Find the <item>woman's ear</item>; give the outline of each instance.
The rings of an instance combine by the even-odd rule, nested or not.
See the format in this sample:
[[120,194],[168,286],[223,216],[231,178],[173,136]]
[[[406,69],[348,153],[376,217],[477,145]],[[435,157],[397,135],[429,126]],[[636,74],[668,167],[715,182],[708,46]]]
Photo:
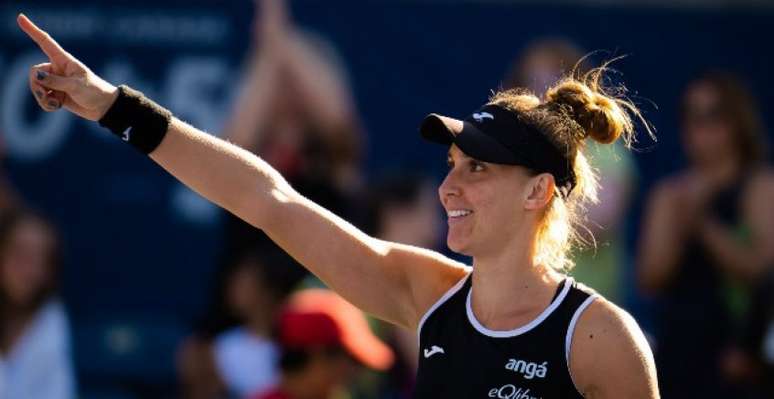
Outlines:
[[531,178],[527,183],[526,192],[527,196],[524,203],[525,209],[532,210],[542,209],[550,200],[554,194],[555,184],[553,175],[545,172]]

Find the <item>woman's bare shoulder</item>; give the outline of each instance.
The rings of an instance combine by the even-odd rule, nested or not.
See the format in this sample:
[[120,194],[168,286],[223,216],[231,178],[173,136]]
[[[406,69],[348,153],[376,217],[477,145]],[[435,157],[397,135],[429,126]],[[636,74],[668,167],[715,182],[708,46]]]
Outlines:
[[570,356],[570,369],[577,387],[586,398],[658,398],[658,393],[655,367],[652,352],[644,334],[633,317],[627,312],[606,299],[599,297],[580,316],[573,335]]
[[407,269],[407,276],[414,305],[414,315],[409,325],[411,329],[416,329],[422,318],[433,305],[446,293],[471,272],[472,268],[435,251],[403,244],[392,243],[392,247],[399,252],[412,255],[401,257],[407,262],[411,262],[410,266],[404,265]]

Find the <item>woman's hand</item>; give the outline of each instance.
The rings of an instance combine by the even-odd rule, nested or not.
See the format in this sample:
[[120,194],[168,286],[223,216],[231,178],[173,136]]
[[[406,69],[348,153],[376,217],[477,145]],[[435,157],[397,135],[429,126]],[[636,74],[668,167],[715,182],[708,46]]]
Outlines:
[[29,79],[30,88],[40,106],[45,110],[50,112],[58,110],[62,106],[77,115],[86,119],[94,121],[100,120],[113,103],[118,94],[117,88],[99,77],[77,59],[67,52],[52,38],[44,31],[39,28],[21,13],[17,18],[18,26],[34,41],[48,57],[50,62],[35,65],[30,68]]

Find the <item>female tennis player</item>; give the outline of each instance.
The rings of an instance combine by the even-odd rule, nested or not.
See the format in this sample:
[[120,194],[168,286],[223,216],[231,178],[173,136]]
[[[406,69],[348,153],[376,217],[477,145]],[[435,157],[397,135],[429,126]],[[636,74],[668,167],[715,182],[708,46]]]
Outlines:
[[425,249],[379,240],[368,236],[335,215],[299,195],[274,169],[255,155],[187,125],[138,92],[124,86],[115,87],[96,75],[21,14],[17,23],[49,57],[50,62],[30,67],[30,87],[42,109],[52,112],[62,107],[77,115],[98,122],[148,156],[192,189],[263,231],[334,290],[366,312],[406,328],[417,329],[420,336],[419,370],[415,396],[423,398],[658,398],[655,368],[650,349],[635,321],[624,311],[566,277],[563,272],[571,263],[566,254],[582,204],[595,197],[596,180],[581,151],[585,137],[609,144],[622,135],[629,140],[633,127],[630,115],[640,115],[630,103],[605,95],[597,83],[603,67],[584,80],[565,79],[546,92],[543,101],[531,94],[511,91],[497,93],[489,103],[462,121],[431,113],[419,127],[424,138],[448,145],[449,171],[438,192],[449,219],[448,245],[452,250],[473,257],[472,268]]

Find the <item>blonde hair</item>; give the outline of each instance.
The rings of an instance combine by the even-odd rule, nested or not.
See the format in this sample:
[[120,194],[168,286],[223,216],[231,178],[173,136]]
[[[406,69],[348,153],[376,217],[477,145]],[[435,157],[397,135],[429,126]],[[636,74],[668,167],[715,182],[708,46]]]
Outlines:
[[[593,235],[584,227],[587,205],[597,203],[598,177],[584,154],[585,142],[588,137],[602,144],[610,144],[621,138],[629,149],[635,141],[633,117],[640,120],[651,137],[655,139],[652,128],[634,104],[624,96],[624,86],[602,87],[602,77],[608,70],[610,61],[579,76],[575,70],[547,90],[542,100],[532,93],[523,89],[512,89],[496,92],[490,99],[489,104],[499,105],[517,113],[528,123],[535,127],[549,139],[572,163],[577,183],[569,196],[563,197],[557,189],[545,210],[537,232],[536,262],[562,272],[569,271],[575,265],[568,254],[574,246],[594,245]],[[586,230],[588,234],[580,235],[579,230]]]

